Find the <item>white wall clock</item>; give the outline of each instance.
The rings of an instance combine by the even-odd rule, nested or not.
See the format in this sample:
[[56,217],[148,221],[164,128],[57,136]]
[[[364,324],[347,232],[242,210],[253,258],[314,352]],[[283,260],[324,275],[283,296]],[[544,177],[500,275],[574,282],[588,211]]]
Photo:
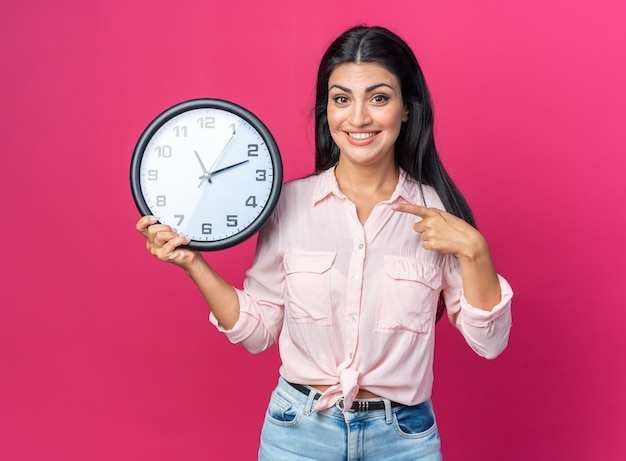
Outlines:
[[278,147],[268,128],[250,111],[234,103],[218,99],[195,99],[180,103],[164,111],[149,124],[139,139],[132,156],[130,180],[134,200],[141,214],[156,216],[159,222],[170,225],[180,234],[190,238],[189,248],[204,251],[224,249],[240,243],[255,234],[269,217],[277,203],[282,186],[283,170]]

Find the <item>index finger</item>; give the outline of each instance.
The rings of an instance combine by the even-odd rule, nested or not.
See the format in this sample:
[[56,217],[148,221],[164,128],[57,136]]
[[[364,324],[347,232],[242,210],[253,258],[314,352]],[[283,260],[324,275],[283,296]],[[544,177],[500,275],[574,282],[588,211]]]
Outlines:
[[142,232],[140,233],[145,233],[148,227],[156,223],[157,222],[157,218],[153,216],[147,215],[149,216],[144,216],[137,222],[136,227],[137,231]]
[[407,203],[400,203],[392,205],[392,210],[397,211],[412,214],[419,217],[423,218],[427,218],[435,213],[432,209],[418,205]]

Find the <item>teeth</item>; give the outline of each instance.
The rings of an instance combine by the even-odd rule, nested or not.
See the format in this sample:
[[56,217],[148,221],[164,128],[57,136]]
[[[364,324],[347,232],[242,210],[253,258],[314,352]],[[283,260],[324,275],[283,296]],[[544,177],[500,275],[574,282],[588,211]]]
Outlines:
[[376,134],[374,133],[348,133],[349,136],[354,139],[358,140],[362,140],[367,139],[374,136]]

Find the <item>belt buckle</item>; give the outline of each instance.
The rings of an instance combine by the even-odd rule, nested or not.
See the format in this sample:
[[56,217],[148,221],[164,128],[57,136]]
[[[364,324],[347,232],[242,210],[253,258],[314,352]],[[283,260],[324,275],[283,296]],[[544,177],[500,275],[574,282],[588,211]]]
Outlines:
[[344,398],[340,398],[336,403],[335,405],[340,411],[345,412],[354,412],[356,411],[351,408],[347,410],[346,410],[344,406]]

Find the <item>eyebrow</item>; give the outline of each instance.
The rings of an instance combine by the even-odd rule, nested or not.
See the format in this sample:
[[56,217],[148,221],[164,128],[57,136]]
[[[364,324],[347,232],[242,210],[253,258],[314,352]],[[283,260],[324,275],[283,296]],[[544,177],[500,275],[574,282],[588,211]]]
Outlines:
[[[367,87],[365,92],[368,93],[375,90],[380,87],[387,87],[395,91],[393,87],[389,84],[385,83],[378,83],[368,87]],[[338,84],[334,84],[329,87],[329,91],[334,88],[337,88],[347,93],[352,93],[352,90],[349,89]]]

